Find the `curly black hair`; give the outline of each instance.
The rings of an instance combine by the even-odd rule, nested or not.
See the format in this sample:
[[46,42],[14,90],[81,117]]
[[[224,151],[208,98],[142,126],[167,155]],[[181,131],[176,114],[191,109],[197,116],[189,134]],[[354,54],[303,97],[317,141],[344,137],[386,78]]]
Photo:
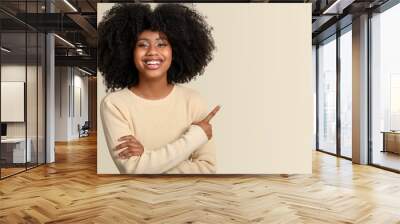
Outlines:
[[135,86],[139,81],[139,74],[134,64],[133,51],[139,34],[146,30],[162,32],[166,35],[172,48],[172,62],[167,74],[168,83],[186,83],[199,75],[203,74],[205,68],[213,57],[212,53],[215,48],[214,41],[211,34],[212,28],[206,23],[205,18],[195,10],[184,5],[180,4],[159,4],[152,10],[149,4],[136,3],[132,4],[118,4],[108,11],[98,26],[98,68],[104,77],[107,90]]

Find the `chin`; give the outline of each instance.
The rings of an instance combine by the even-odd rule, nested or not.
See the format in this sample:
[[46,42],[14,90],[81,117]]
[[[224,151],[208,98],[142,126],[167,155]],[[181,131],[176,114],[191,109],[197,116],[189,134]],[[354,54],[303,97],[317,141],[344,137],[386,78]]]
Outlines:
[[145,74],[145,78],[151,80],[157,80],[163,78],[165,78],[163,77],[167,75],[164,75],[159,71],[147,71]]

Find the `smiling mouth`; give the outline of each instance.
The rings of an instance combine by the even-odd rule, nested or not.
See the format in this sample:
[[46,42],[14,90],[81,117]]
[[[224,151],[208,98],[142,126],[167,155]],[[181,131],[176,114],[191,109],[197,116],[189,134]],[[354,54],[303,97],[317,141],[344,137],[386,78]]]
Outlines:
[[162,61],[163,60],[145,60],[144,63],[146,68],[152,70],[154,70],[160,68]]

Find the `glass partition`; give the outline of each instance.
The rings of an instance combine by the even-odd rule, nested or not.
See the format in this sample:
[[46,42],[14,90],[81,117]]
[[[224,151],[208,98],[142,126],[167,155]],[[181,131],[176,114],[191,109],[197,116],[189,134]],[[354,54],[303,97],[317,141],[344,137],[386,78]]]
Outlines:
[[318,149],[327,152],[336,154],[336,84],[336,37],[334,36],[324,43],[320,44],[318,48]]
[[1,146],[1,162],[2,160],[1,172],[2,178],[26,170],[26,162],[31,156],[30,151],[25,150],[27,146],[26,137],[26,104],[26,83],[27,67],[26,62],[27,58],[26,37],[26,32],[4,33],[1,34],[1,47],[2,45],[1,59],[1,121],[6,130],[2,135]]
[[341,144],[340,151],[341,155],[348,158],[352,158],[352,38],[351,25],[341,34],[340,39],[340,120],[341,124],[340,127],[341,129],[340,134]]
[[371,90],[371,109],[372,107],[371,116],[372,154],[370,155],[372,164],[400,171],[400,64],[398,61],[400,49],[398,26],[400,19],[400,5],[397,5],[384,12],[373,16],[371,20],[372,57]]
[[28,44],[27,48],[28,50],[27,73],[27,96],[26,100],[27,106],[26,108],[27,112],[27,144],[28,142],[27,150],[30,151],[28,162],[27,164],[28,168],[32,167],[37,165],[37,151],[38,145],[37,136],[38,108],[37,106],[38,104],[37,100],[38,96],[38,90],[37,86],[38,82],[38,65],[37,67],[38,59],[38,51],[37,46],[38,36],[36,32],[27,33]]
[[1,112],[2,136],[0,148],[0,178],[4,178],[11,175],[21,172],[45,162],[45,60],[45,35],[34,27],[20,20],[28,13],[38,13],[43,12],[43,6],[45,1],[1,1],[0,7],[12,8],[17,11],[10,14],[0,11],[0,37],[1,55],[0,59],[1,103],[0,110]]

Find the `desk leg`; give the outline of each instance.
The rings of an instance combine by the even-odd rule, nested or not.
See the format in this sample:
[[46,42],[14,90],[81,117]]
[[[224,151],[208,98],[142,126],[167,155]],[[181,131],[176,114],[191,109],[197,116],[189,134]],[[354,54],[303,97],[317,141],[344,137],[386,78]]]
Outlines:
[[380,152],[386,152],[386,135],[387,134],[383,133],[383,150]]

